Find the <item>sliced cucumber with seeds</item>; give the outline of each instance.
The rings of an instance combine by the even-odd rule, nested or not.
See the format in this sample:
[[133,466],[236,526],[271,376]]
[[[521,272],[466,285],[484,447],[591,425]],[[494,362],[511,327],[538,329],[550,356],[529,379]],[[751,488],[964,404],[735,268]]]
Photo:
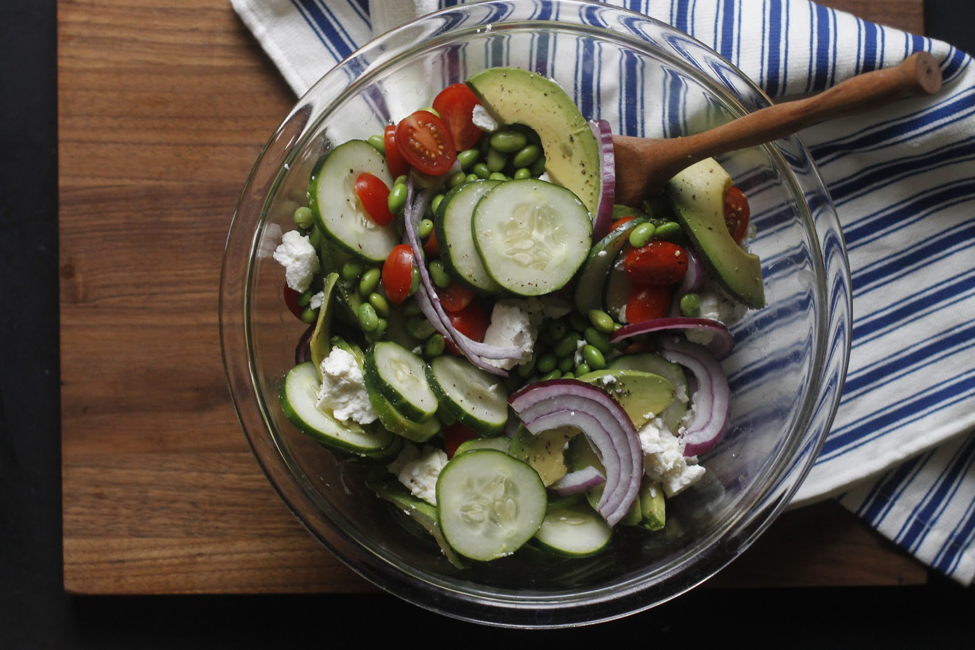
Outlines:
[[465,441],[458,446],[455,455],[481,449],[493,449],[504,453],[508,453],[511,442],[510,438],[503,437],[477,438]]
[[449,545],[461,555],[478,561],[488,561],[512,554],[536,534],[546,514],[547,494],[539,476],[530,466],[499,451],[485,449],[471,451],[454,457],[442,470],[437,481],[437,505],[440,529]]
[[438,401],[427,380],[425,371],[426,365],[420,357],[397,343],[381,341],[370,346],[365,352],[364,375],[369,392],[378,392],[386,398],[397,411],[405,417],[417,423],[423,423],[433,417],[438,407]]
[[441,356],[434,359],[426,368],[427,377],[430,386],[439,400],[441,408],[446,410],[456,420],[483,436],[496,436],[503,430],[508,417],[508,395],[501,379],[474,366],[465,359],[453,356]]
[[554,509],[547,513],[543,522],[535,537],[535,541],[542,547],[559,555],[574,557],[586,557],[597,554],[608,545],[612,537],[613,528],[586,503],[582,502],[567,507]]
[[352,140],[337,147],[322,158],[316,165],[311,175],[308,193],[308,201],[318,228],[334,242],[351,253],[370,262],[379,263],[384,261],[394,246],[401,242],[394,225],[379,226],[368,215],[354,191],[355,181],[361,173],[367,172],[377,177],[390,187],[393,181],[383,156],[367,142],[360,140]]
[[434,224],[437,240],[440,245],[441,259],[447,267],[461,283],[474,290],[486,292],[499,292],[501,288],[486,271],[476,248],[472,231],[474,209],[481,197],[501,182],[491,180],[479,180],[459,186],[445,207],[434,220]]
[[313,363],[309,361],[296,366],[288,372],[280,389],[280,399],[284,415],[298,429],[321,443],[360,455],[379,456],[394,443],[395,437],[389,431],[376,427],[363,427],[351,421],[341,422],[328,413],[316,408],[317,394],[321,384],[318,371]]
[[553,292],[568,284],[587,257],[591,246],[592,225],[588,210],[572,192],[562,187],[534,179],[504,181],[482,197],[475,208],[473,220],[474,240],[479,254],[489,275],[504,288],[518,295],[535,296]]
[[435,415],[423,423],[417,423],[404,417],[389,401],[376,391],[369,389],[369,400],[381,423],[387,430],[414,442],[426,442],[438,434],[442,428],[442,423]]

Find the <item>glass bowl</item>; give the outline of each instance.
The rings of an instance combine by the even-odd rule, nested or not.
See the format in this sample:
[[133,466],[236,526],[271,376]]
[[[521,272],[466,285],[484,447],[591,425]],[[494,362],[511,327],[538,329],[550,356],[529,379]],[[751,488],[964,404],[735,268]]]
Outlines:
[[587,119],[608,119],[615,133],[668,138],[703,130],[769,104],[769,99],[725,59],[685,34],[642,15],[592,2],[522,0],[464,5],[427,16],[372,41],[323,77],[299,102],[267,144],[246,182],[228,237],[222,274],[220,316],[224,363],[240,423],[264,471],[289,508],[318,540],[359,574],[389,592],[425,608],[465,620],[511,627],[555,627],[609,620],[663,603],[706,580],[746,550],[787,504],[812,465],[828,432],[840,395],[849,352],[850,278],[843,240],[831,200],[809,155],[796,136],[720,158],[749,200],[757,235],[750,248],[761,256],[768,307],[750,313],[733,329],[738,345],[724,363],[734,395],[732,423],[723,442],[701,459],[708,471],[704,482],[668,502],[667,528],[657,534],[617,534],[610,550],[588,559],[544,559],[522,553],[462,570],[452,567],[432,540],[408,532],[392,507],[363,485],[368,465],[341,458],[291,427],[277,401],[281,380],[294,363],[296,342],[306,327],[288,312],[282,298],[283,270],[270,256],[305,199],[310,169],[324,152],[347,140],[381,133],[385,125],[429,104],[438,90],[489,66],[514,65],[554,78],[574,99]]

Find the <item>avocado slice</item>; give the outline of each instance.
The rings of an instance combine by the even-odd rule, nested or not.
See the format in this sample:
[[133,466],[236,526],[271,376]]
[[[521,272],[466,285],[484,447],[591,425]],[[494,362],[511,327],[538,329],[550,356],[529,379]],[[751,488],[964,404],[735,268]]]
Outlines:
[[689,167],[672,178],[666,186],[666,191],[680,221],[690,236],[696,250],[700,253],[715,277],[729,293],[741,302],[753,308],[762,308],[765,304],[765,299],[760,258],[756,255],[745,252],[731,237],[724,220],[724,193],[733,184],[730,175],[711,157]]
[[489,68],[472,76],[466,82],[488,112],[500,123],[509,125],[520,124],[532,128],[540,138],[545,158],[545,168],[551,180],[571,191],[582,201],[591,214],[595,215],[601,188],[600,149],[587,121],[575,104],[560,86],[552,80],[520,68],[508,67]]
[[611,368],[588,373],[578,377],[579,380],[601,388],[617,400],[638,430],[648,421],[650,415],[657,416],[670,406],[674,398],[674,385],[667,379],[659,375],[643,371],[618,368]]
[[566,427],[561,427],[533,434],[525,426],[520,426],[511,440],[508,455],[525,462],[538,472],[543,484],[547,487],[565,475],[567,471],[564,459],[564,449],[566,442],[577,434],[578,430]]
[[654,531],[663,529],[666,524],[666,515],[665,498],[662,487],[657,483],[645,475],[642,480],[639,495],[639,500],[641,504],[641,518],[640,525],[649,530]]
[[331,298],[338,279],[338,274],[333,272],[326,277],[323,289],[323,298],[315,328],[309,342],[310,354],[321,381],[321,363],[329,355],[331,347],[330,330],[333,309],[331,305]]

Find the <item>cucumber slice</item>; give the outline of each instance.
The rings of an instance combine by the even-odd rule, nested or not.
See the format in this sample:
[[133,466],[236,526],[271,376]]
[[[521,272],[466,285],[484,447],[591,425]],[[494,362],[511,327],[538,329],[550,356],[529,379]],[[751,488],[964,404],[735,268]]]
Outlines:
[[409,440],[420,443],[428,441],[439,433],[442,427],[441,421],[435,416],[423,423],[416,423],[406,418],[384,397],[373,389],[369,389],[369,396],[370,402],[382,425],[390,431]]
[[570,190],[535,179],[503,181],[482,197],[475,208],[473,220],[474,240],[479,254],[489,275],[505,289],[522,296],[537,296],[553,292],[568,284],[585,260],[591,247],[592,225],[588,210]]
[[457,455],[442,469],[437,482],[437,499],[440,528],[447,542],[460,554],[473,560],[488,561],[512,554],[536,534],[546,514],[547,495],[538,474],[528,465],[499,451],[484,449]]
[[612,527],[585,502],[549,511],[535,536],[536,542],[543,548],[559,555],[571,557],[587,557],[597,554],[608,545],[612,537]]
[[440,245],[441,259],[458,281],[473,290],[493,293],[502,290],[499,284],[492,279],[484,267],[475,245],[472,229],[474,209],[479,200],[489,191],[498,185],[499,181],[479,180],[461,185],[434,221],[437,240]]
[[496,436],[503,430],[508,417],[508,394],[500,378],[490,374],[474,366],[465,359],[453,356],[441,356],[434,359],[426,368],[426,374],[429,384],[439,401],[441,408],[449,412],[451,416],[482,436]]
[[584,315],[595,309],[602,309],[602,296],[608,275],[623,248],[627,244],[631,231],[637,226],[647,221],[643,218],[637,217],[615,228],[601,240],[593,246],[581,270],[579,280],[576,286],[574,299],[577,310]]
[[504,437],[493,437],[491,438],[477,438],[465,441],[458,446],[455,455],[479,449],[492,449],[500,451],[504,453],[508,453],[510,447],[511,439]]
[[389,187],[393,181],[383,156],[365,141],[352,140],[337,147],[322,158],[316,165],[311,175],[308,193],[308,203],[318,228],[334,242],[349,252],[369,262],[380,263],[384,261],[394,246],[401,242],[393,225],[379,226],[367,214],[354,192],[355,181],[361,173],[367,172],[379,178]]
[[280,400],[284,414],[289,421],[298,429],[321,443],[346,451],[365,456],[383,456],[382,452],[395,442],[395,437],[389,432],[378,427],[365,429],[354,422],[340,422],[328,413],[319,410],[316,405],[318,391],[321,384],[317,368],[311,361],[294,366],[287,374],[280,390]]
[[438,407],[438,401],[427,380],[425,371],[426,365],[420,357],[396,343],[381,341],[370,346],[366,351],[363,372],[369,392],[380,392],[401,415],[417,423],[423,423],[433,417]]

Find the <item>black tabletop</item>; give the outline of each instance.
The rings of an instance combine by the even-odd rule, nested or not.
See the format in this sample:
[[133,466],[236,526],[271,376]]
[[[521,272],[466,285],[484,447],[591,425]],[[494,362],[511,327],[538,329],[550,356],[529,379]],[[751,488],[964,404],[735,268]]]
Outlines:
[[[474,635],[506,639],[519,632],[485,629],[435,616],[383,595],[136,597],[71,597],[63,592],[61,565],[58,309],[56,24],[54,0],[3,0],[0,25],[0,356],[0,649],[39,648],[144,648],[279,647],[301,641],[318,644],[371,640],[426,644],[469,643]],[[970,615],[975,611],[975,593],[934,574],[926,587],[762,590],[701,589],[651,611],[622,621],[573,631],[551,632],[548,639],[647,644],[718,642],[734,646],[774,639],[786,647],[971,647]],[[975,3],[926,0],[927,34],[975,52]]]

